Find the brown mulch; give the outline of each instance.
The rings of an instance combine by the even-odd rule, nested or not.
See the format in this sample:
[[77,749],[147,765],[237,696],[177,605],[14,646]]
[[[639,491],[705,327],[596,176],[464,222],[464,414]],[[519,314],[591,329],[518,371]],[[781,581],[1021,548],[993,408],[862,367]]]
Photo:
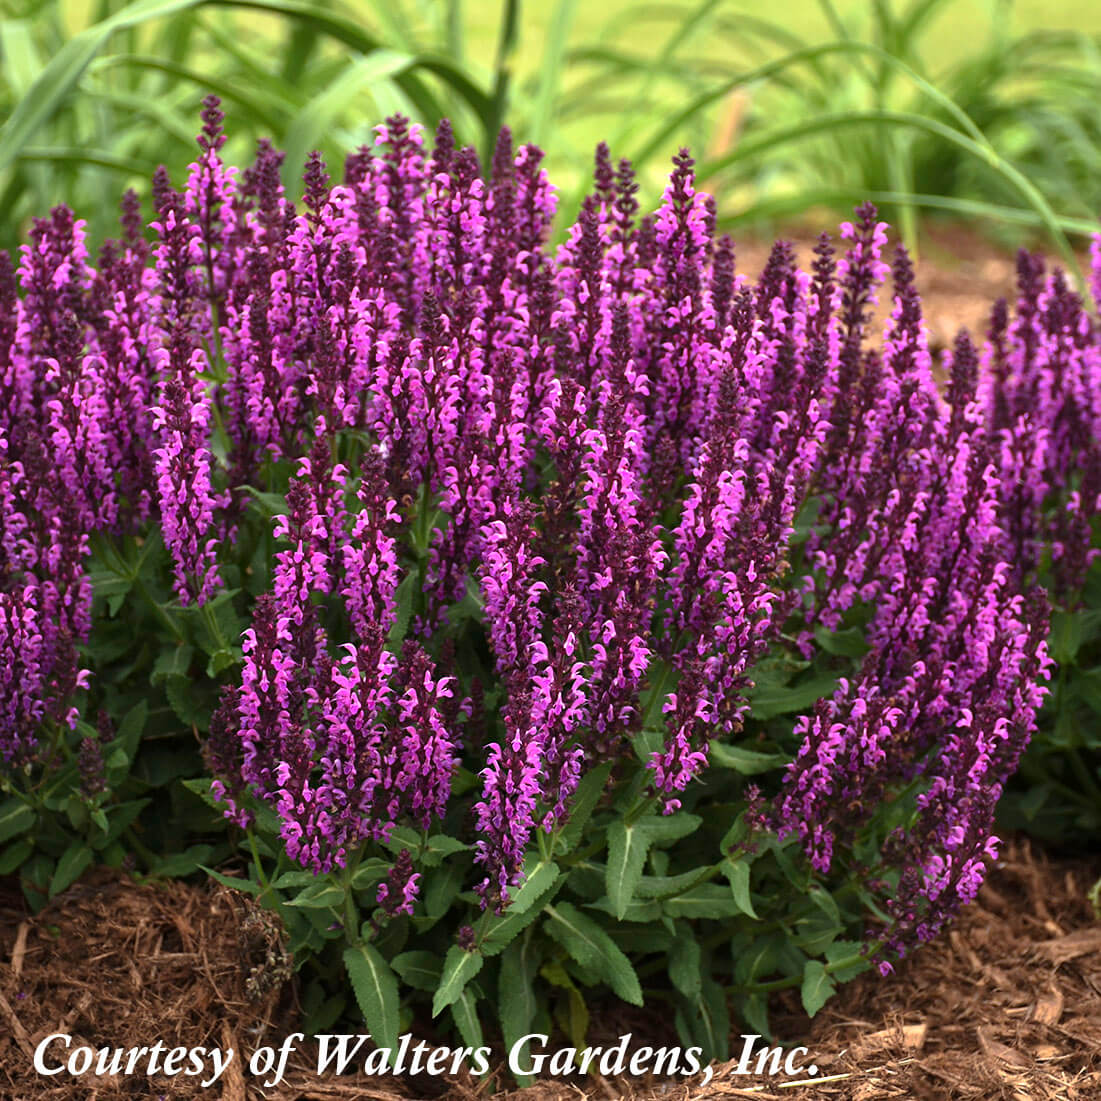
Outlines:
[[[849,984],[809,1024],[792,998],[775,1018],[777,1040],[805,1045],[819,1072],[814,1080],[733,1075],[734,1064],[713,1068],[709,1086],[664,1081],[548,1080],[528,1089],[497,1094],[513,1101],[560,1101],[578,1097],[681,1101],[730,1098],[866,1101],[887,1098],[1040,1101],[1101,1099],[1101,925],[1085,897],[1101,869],[1097,861],[1054,861],[1022,844],[1011,847],[979,897],[945,937],[913,954],[888,980],[869,974]],[[443,1097],[466,1101],[508,1086],[503,1078],[397,1081],[386,1077],[317,1078],[304,1052],[281,1088],[263,1091],[237,1057],[214,1087],[201,1091],[194,1078],[38,1076],[30,1061],[35,1046],[48,1034],[61,1031],[94,1048],[137,1047],[161,1040],[168,1046],[232,1048],[246,1054],[293,1031],[297,1012],[277,929],[243,897],[223,888],[137,882],[102,871],[73,887],[34,919],[19,911],[13,896],[0,894],[0,1094],[2,1101],[218,1097],[226,1101],[331,1101]],[[665,1018],[594,1019],[594,1030],[610,1036],[635,1029],[635,1043],[676,1044]]]

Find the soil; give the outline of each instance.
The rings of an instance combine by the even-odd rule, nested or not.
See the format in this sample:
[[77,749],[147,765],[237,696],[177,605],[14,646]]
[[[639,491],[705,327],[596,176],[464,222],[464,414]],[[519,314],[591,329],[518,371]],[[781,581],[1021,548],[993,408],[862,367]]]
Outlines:
[[[1015,274],[1015,257],[959,223],[940,223],[932,221],[924,224],[915,265],[916,284],[922,298],[923,312],[933,350],[951,345],[960,328],[966,328],[978,344],[985,338],[992,304],[1000,297],[1013,298]],[[771,242],[735,239],[737,270],[747,273],[753,281],[768,259]],[[806,271],[810,269],[817,232],[796,225],[785,237],[795,246],[797,261]],[[891,297],[889,286],[881,293],[875,322],[880,325],[890,311]],[[892,234],[884,259],[891,262],[898,237]],[[834,246],[840,254],[842,244],[833,232]],[[1088,256],[1079,257],[1084,269],[1088,271]]]
[[[810,1022],[792,999],[774,1018],[777,1042],[804,1045],[819,1073],[813,1078],[737,1076],[735,1063],[713,1067],[709,1085],[678,1080],[548,1079],[524,1090],[497,1094],[508,1101],[564,1101],[575,1098],[681,1101],[727,1098],[869,1101],[884,1099],[1007,1101],[1101,1100],[1101,922],[1086,897],[1101,872],[1101,861],[1053,860],[1022,842],[1010,846],[978,898],[944,938],[919,950],[886,979],[870,973],[849,984]],[[162,1039],[167,1046],[231,1048],[248,1053],[293,1031],[297,1012],[276,926],[244,896],[223,887],[135,881],[122,874],[99,871],[69,890],[34,918],[26,914],[12,885],[0,893],[0,1094],[3,1101],[120,1101],[142,1096],[163,1101],[201,1096],[231,1101],[394,1101],[417,1098],[469,1101],[508,1087],[501,1069],[481,1083],[472,1078],[397,1080],[369,1077],[318,1078],[308,1049],[301,1052],[281,1088],[263,1090],[237,1059],[209,1092],[179,1078],[39,1076],[32,1067],[33,1048],[52,1032],[70,1033],[75,1046],[134,1048]],[[672,1043],[665,1017],[639,1010],[622,1017],[594,1018],[609,1038],[633,1031],[633,1045]]]

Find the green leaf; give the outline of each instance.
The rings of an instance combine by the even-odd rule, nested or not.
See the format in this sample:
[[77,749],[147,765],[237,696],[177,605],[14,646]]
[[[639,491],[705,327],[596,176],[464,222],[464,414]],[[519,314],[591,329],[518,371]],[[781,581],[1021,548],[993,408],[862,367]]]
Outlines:
[[643,999],[637,976],[629,961],[607,933],[591,919],[579,911],[572,904],[563,901],[556,906],[545,907],[549,920],[545,926],[546,932],[561,944],[575,961],[587,970],[603,978],[618,996],[631,1004],[641,1006]]
[[522,913],[541,897],[550,885],[556,881],[560,873],[557,864],[541,858],[530,852],[525,858],[524,881],[517,892],[510,897],[508,912]]
[[598,802],[604,791],[611,768],[611,762],[605,762],[584,775],[578,784],[573,796],[570,816],[560,835],[566,853],[571,852],[579,843],[582,833]]
[[201,868],[202,862],[209,859],[214,850],[212,846],[207,844],[192,845],[184,852],[170,854],[157,860],[151,874],[165,878],[182,878],[192,874]]
[[826,959],[831,968],[830,975],[837,983],[844,983],[850,981],[858,975],[870,969],[872,965],[868,959],[864,958],[843,967],[835,967],[841,962],[859,955],[862,947],[861,942],[848,940],[836,940],[825,949]]
[[692,1002],[701,996],[703,979],[701,966],[702,955],[699,943],[693,935],[682,935],[675,938],[669,951],[668,968],[670,979],[675,989]]
[[503,955],[499,971],[498,1006],[505,1047],[510,1050],[519,1039],[530,1032],[538,1009],[538,1004],[534,984],[540,961],[540,957],[530,933],[513,941]]
[[434,992],[440,983],[441,971],[441,961],[436,954],[423,950],[414,950],[400,954],[391,961],[391,966],[407,986],[426,992]]
[[299,892],[294,898],[287,901],[286,905],[293,908],[316,909],[335,909],[343,906],[345,898],[344,888],[331,882],[321,881]]
[[180,721],[186,725],[204,728],[208,725],[212,712],[201,693],[196,690],[196,681],[189,677],[173,676],[165,680],[165,692],[170,705]]
[[246,492],[258,506],[256,511],[266,518],[271,519],[279,515],[286,515],[288,511],[285,495],[262,491],[249,485],[239,487]]
[[437,834],[428,838],[419,855],[421,862],[428,867],[434,867],[440,865],[445,858],[456,853],[470,850],[471,846],[447,835]]
[[653,899],[634,899],[622,914],[618,911],[606,894],[596,901],[586,904],[586,908],[598,910],[605,913],[621,922],[629,922],[649,924],[659,920],[662,914],[661,903]]
[[143,699],[128,712],[119,725],[114,744],[122,748],[130,762],[135,759],[147,718],[149,709],[147,701]]
[[395,591],[394,597],[396,606],[395,619],[388,633],[388,641],[393,644],[404,640],[412,614],[414,601],[417,595],[418,572],[411,569],[399,583]]
[[680,894],[685,890],[695,884],[700,878],[700,868],[695,868],[674,876],[644,876],[640,879],[636,892],[638,899],[659,899],[664,900]]
[[478,951],[468,952],[457,945],[452,945],[445,959],[441,980],[433,1000],[432,1014],[433,1018],[439,1015],[443,1009],[452,1004],[457,1000],[468,983],[484,966],[484,956]]
[[354,875],[351,884],[354,890],[364,890],[370,888],[385,878],[392,866],[390,862],[376,857],[372,857],[361,862]]
[[[747,693],[751,706],[751,713],[755,719],[766,721],[778,715],[801,712],[812,706],[820,699],[832,695],[838,686],[838,677],[826,673],[798,684],[781,686],[769,684],[759,685]],[[725,766],[736,768],[746,774],[753,774],[733,764]],[[756,770],[761,771],[773,766],[769,765]]]
[[199,866],[203,871],[217,882],[232,889],[238,890],[255,897],[260,895],[264,889],[260,883],[241,877],[232,877],[219,872],[207,866],[199,864]]
[[465,1045],[476,1050],[484,1045],[483,1035],[476,1007],[476,1000],[472,991],[469,987],[462,991],[459,997],[450,1007],[451,1013],[457,1029]]
[[152,801],[148,798],[144,798],[111,805],[107,811],[109,822],[109,827],[104,836],[95,840],[92,847],[98,851],[102,850],[120,837],[123,833],[135,820],[144,808]]
[[725,1061],[729,1054],[730,1020],[726,997],[723,987],[708,975],[704,975],[701,982],[701,993],[695,1004],[695,1014],[692,1023],[692,1030],[703,1050],[703,1056],[706,1061]]
[[740,950],[734,946],[735,982],[739,985],[747,985],[762,980],[776,970],[780,951],[785,943],[781,934],[771,934],[763,937],[758,936]]
[[1083,639],[1083,621],[1078,613],[1064,610],[1056,610],[1052,612],[1049,639],[1050,655],[1060,665],[1073,664]]
[[314,872],[303,869],[295,869],[282,873],[270,883],[273,889],[280,890],[303,888],[314,886],[318,881],[318,877]]
[[633,901],[644,867],[652,836],[641,823],[628,824],[622,819],[613,823],[608,829],[608,853],[605,882],[608,895],[614,909],[615,916],[622,920]]
[[397,1047],[399,1032],[399,1004],[397,979],[393,971],[374,946],[369,943],[363,943],[345,949],[344,962],[358,1005],[376,1046],[392,1050]]
[[188,679],[190,667],[194,654],[194,648],[185,642],[178,645],[162,650],[155,663],[150,679],[153,684],[165,682],[173,678],[179,678]]
[[17,835],[25,832],[33,826],[36,817],[32,808],[27,804],[13,797],[0,804],[0,844]]
[[113,619],[118,613],[131,589],[133,582],[130,578],[122,577],[112,572],[99,570],[92,570],[89,575],[93,585],[93,595],[95,599],[104,599],[107,604],[109,618]]
[[[455,862],[450,862],[426,875],[426,885],[423,895],[424,908],[427,918],[414,920],[426,920],[433,923],[445,914],[462,888],[464,880],[464,868]],[[427,926],[417,926],[422,929]]]
[[836,991],[836,984],[821,961],[812,959],[805,964],[801,989],[802,1004],[809,1017],[813,1017]]
[[53,898],[73,884],[92,863],[94,855],[92,849],[81,842],[73,842],[59,859],[49,885],[48,896]]
[[11,875],[18,871],[34,851],[33,843],[26,839],[21,839],[0,853],[0,875]]
[[682,811],[678,811],[674,814],[666,816],[650,816],[639,819],[638,825],[646,830],[653,844],[678,841],[697,831],[703,821],[702,817]]
[[720,919],[732,917],[743,911],[729,890],[713,883],[705,883],[665,901],[663,905],[664,912],[674,918],[703,919]]
[[858,627],[852,627],[833,632],[822,626],[818,626],[815,630],[815,638],[818,645],[824,652],[832,655],[859,658],[864,656],[868,652],[869,647],[865,640],[862,629]]
[[479,928],[482,933],[480,944],[482,954],[487,957],[499,954],[524,930],[538,917],[566,880],[566,874],[560,874],[547,888],[542,896],[524,910],[519,912],[508,910],[502,915],[495,915],[488,911],[483,916]]
[[749,864],[742,860],[735,861],[728,859],[723,863],[723,872],[729,882],[735,903],[741,912],[759,921],[759,919],[753,907],[750,892],[750,881],[751,873]]
[[226,807],[224,803],[218,801],[211,795],[211,780],[207,778],[198,778],[194,779],[185,779],[180,781],[183,787],[200,798],[208,807],[221,813],[225,811]]
[[769,754],[734,746],[730,746],[716,741],[711,743],[708,759],[710,764],[731,769],[743,775],[756,775],[783,766],[789,762],[789,758],[781,754]]

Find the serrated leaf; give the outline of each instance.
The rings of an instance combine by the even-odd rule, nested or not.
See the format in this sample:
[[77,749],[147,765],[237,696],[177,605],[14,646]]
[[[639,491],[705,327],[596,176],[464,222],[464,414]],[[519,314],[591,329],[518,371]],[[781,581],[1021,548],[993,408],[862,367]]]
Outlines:
[[565,901],[545,908],[549,919],[544,930],[558,941],[581,967],[604,979],[621,999],[635,1005],[643,1005],[642,992],[634,969],[627,958],[604,930],[570,903]]
[[730,769],[746,776],[757,775],[786,765],[790,760],[783,755],[763,753],[737,746],[730,746],[716,741],[711,743],[708,760],[710,764]]
[[319,882],[301,891],[292,899],[287,900],[286,905],[293,908],[310,909],[328,909],[342,907],[345,899],[345,893],[343,887],[327,882]]
[[753,992],[740,999],[739,1007],[742,1018],[758,1035],[767,1039],[771,1039],[770,1025],[768,1013],[768,1000],[766,995],[758,992]]
[[836,991],[836,984],[820,960],[807,960],[804,970],[801,991],[802,1004],[809,1017],[813,1017]]
[[705,883],[665,901],[662,905],[665,913],[674,918],[699,919],[720,919],[732,917],[742,911],[729,890],[713,883]]
[[826,959],[831,968],[830,974],[837,983],[844,983],[850,981],[858,975],[871,968],[871,963],[866,957],[838,969],[836,965],[849,958],[860,954],[862,945],[859,941],[843,940],[836,940],[825,949]]
[[356,890],[364,890],[376,884],[386,877],[392,866],[389,862],[376,857],[372,857],[361,862],[352,879],[352,887]]
[[455,1024],[465,1045],[475,1050],[483,1046],[483,1035],[476,1008],[476,1000],[469,986],[462,991],[458,999],[449,1007]]
[[420,852],[420,860],[426,867],[434,867],[440,865],[445,858],[456,853],[470,850],[471,846],[457,839],[444,834],[438,834],[429,837]]
[[638,825],[646,830],[649,835],[651,844],[657,844],[681,840],[696,831],[702,823],[702,817],[683,811],[679,811],[669,816],[649,816],[639,819]]
[[577,845],[585,827],[604,791],[611,768],[611,762],[605,762],[583,775],[571,799],[571,813],[560,835],[566,852],[572,851]]
[[467,983],[479,973],[484,964],[484,957],[479,951],[469,952],[457,945],[452,945],[445,959],[440,984],[433,999],[432,1017],[436,1017],[448,1006],[452,1004],[459,998]]
[[0,844],[27,830],[34,824],[36,816],[32,808],[27,804],[13,797],[0,804]]
[[701,996],[703,979],[701,967],[702,955],[698,941],[692,935],[683,935],[675,938],[669,952],[668,970],[671,982],[676,990],[691,1001],[695,1001]]
[[405,985],[426,992],[434,992],[439,985],[442,967],[440,959],[436,954],[423,950],[414,950],[400,954],[391,961],[392,968],[400,977]]
[[703,1058],[707,1061],[725,1061],[729,1055],[729,1044],[730,1022],[726,996],[722,986],[709,976],[703,976],[701,994],[696,1003],[697,1009],[697,1032],[703,1048]]
[[264,889],[260,883],[240,877],[232,877],[219,872],[207,866],[200,864],[198,867],[217,882],[232,889],[238,890],[255,897],[260,895]]
[[396,608],[394,621],[388,633],[388,642],[397,643],[404,640],[412,614],[413,604],[416,597],[416,591],[418,572],[414,570],[407,573],[397,586],[394,596]]
[[453,862],[443,865],[426,876],[427,884],[423,893],[424,908],[428,919],[434,922],[444,915],[462,888],[464,876],[462,867]]
[[659,899],[663,900],[678,895],[696,883],[700,877],[700,869],[696,868],[674,876],[642,876],[636,890],[636,896],[640,899]]
[[529,934],[513,941],[503,955],[499,972],[498,1007],[505,1047],[510,1050],[519,1039],[530,1032],[538,1009],[534,983],[540,960],[539,953]]
[[756,937],[747,945],[739,950],[734,950],[735,980],[738,985],[746,985],[760,980],[774,971],[777,964],[779,950],[782,945],[782,939],[777,933],[762,937]]
[[183,787],[200,798],[208,807],[221,813],[225,812],[226,806],[214,798],[211,792],[211,780],[206,778],[196,778],[194,779],[184,779],[180,781]]
[[853,627],[833,632],[822,626],[817,626],[814,633],[817,644],[825,652],[832,655],[859,658],[864,656],[868,652],[869,648],[861,628]]
[[377,1047],[393,1050],[397,1047],[399,1032],[399,1004],[397,976],[374,946],[369,943],[363,943],[345,949],[344,963],[359,1007],[372,1038]]
[[741,912],[759,921],[759,919],[753,907],[750,892],[750,884],[751,872],[749,864],[742,860],[735,861],[728,859],[723,863],[723,872],[729,882],[734,900]]
[[119,725],[114,743],[124,751],[128,760],[132,762],[136,756],[137,752],[148,715],[148,702],[143,699],[128,712]]
[[150,677],[151,682],[155,684],[163,682],[175,677],[187,679],[194,654],[194,648],[185,642],[163,650],[158,656]]
[[[828,674],[823,674],[793,685],[762,684],[746,693],[750,703],[752,717],[764,721],[783,714],[799,713],[811,707],[820,699],[832,696],[838,686],[839,677]],[[781,762],[786,764],[786,758],[781,758]]]
[[275,889],[280,890],[311,887],[317,883],[318,877],[314,872],[304,869],[293,869],[279,875],[270,885]]
[[279,515],[287,515],[288,509],[285,496],[278,494],[262,491],[249,485],[243,485],[239,488],[245,491],[256,505],[256,511],[265,518],[271,519]]
[[566,880],[565,874],[559,874],[538,900],[522,912],[506,912],[501,915],[492,915],[487,911],[482,920],[481,929],[484,935],[480,941],[482,954],[487,957],[499,954],[525,929],[538,917]]
[[525,878],[519,889],[509,899],[508,912],[515,913],[523,913],[537,900],[558,877],[560,872],[557,864],[538,857],[533,854],[526,856]]
[[616,909],[607,895],[591,903],[586,904],[586,909],[595,909],[605,913],[621,922],[646,923],[651,923],[660,919],[662,911],[660,902],[652,899],[636,899],[632,901],[625,911],[621,914]]
[[165,694],[171,707],[181,722],[188,726],[206,727],[209,722],[211,711],[202,701],[195,691],[195,683],[191,678],[182,676],[171,676],[164,683]]
[[650,846],[652,836],[639,823],[629,824],[619,819],[608,828],[608,855],[605,876],[606,889],[616,917],[622,920],[634,898]]

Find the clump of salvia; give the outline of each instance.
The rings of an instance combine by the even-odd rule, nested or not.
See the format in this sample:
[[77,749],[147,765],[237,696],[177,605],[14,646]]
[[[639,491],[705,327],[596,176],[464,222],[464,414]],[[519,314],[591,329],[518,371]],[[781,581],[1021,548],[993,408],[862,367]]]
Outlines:
[[[652,798],[669,815],[707,766],[711,741],[736,739],[749,716],[755,665],[772,649],[807,657],[863,607],[868,648],[858,672],[796,721],[798,747],[778,792],[751,807],[757,827],[798,836],[813,867],[824,875],[887,801],[916,784],[916,818],[887,839],[884,960],[931,935],[975,892],[996,850],[993,809],[1033,730],[1048,666],[1046,601],[1030,588],[1047,553],[1064,590],[1081,585],[1101,483],[1101,333],[1062,274],[1023,254],[1016,306],[999,306],[982,347],[962,335],[943,361],[948,386],[939,389],[911,264],[902,248],[885,261],[886,229],[868,204],[841,231],[840,253],[823,237],[810,273],[779,243],[756,281],[736,272],[734,250],[682,151],[656,215],[640,217],[631,167],[598,152],[598,185],[557,251],[549,245],[556,200],[537,149],[501,134],[488,176],[442,123],[430,149],[418,128],[394,117],[333,182],[317,154],[310,158],[300,207],[283,193],[280,155],[265,143],[243,173],[222,164],[221,112],[208,100],[198,158],[182,192],[158,173],[148,245],[134,198],[124,200],[123,235],[90,263],[80,222],[64,207],[34,224],[15,277],[0,263],[0,753],[10,769],[34,758],[43,723],[74,723],[93,594],[84,568],[90,539],[159,531],[172,558],[179,604],[204,606],[226,585],[220,568],[255,489],[276,489],[273,471],[290,470],[284,509],[274,518],[270,590],[253,602],[241,661],[228,670],[206,753],[231,818],[247,826],[256,800],[278,811],[287,853],[318,873],[340,866],[401,824],[427,829],[453,807],[458,766],[477,776],[464,827],[476,844],[482,906],[501,909],[520,883],[525,852],[565,823],[580,778],[607,761],[615,786],[642,732],[661,731],[647,763]],[[445,639],[457,606],[474,601],[489,657],[477,684],[462,681]],[[377,890],[387,915],[411,911],[419,877],[402,857]],[[895,298],[882,339],[871,332],[871,311],[889,274]]]

